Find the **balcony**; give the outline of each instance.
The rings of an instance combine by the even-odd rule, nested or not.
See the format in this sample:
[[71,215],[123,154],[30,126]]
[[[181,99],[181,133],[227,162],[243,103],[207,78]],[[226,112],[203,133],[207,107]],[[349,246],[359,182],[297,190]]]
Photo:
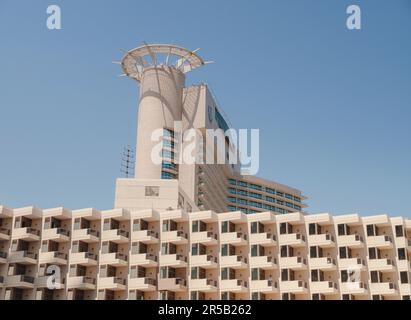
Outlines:
[[164,242],[169,242],[175,244],[175,245],[186,244],[188,243],[188,234],[181,230],[179,231],[167,231],[162,233],[161,237],[161,241]]
[[358,270],[365,271],[366,269],[365,260],[364,260],[360,258],[348,258],[346,259],[340,259],[339,262],[339,268],[343,270]]
[[72,237],[72,241],[82,241],[88,243],[95,243],[99,242],[99,232],[95,230],[91,229],[80,229],[78,230],[74,230],[73,233]]
[[305,281],[297,280],[292,280],[290,281],[282,281],[280,282],[280,286],[281,292],[299,294],[308,293],[308,286],[306,282]]
[[220,236],[220,243],[223,244],[230,244],[236,246],[244,246],[248,244],[247,237],[247,235],[239,232],[232,232],[228,233],[222,233]]
[[106,230],[102,232],[102,241],[110,241],[118,244],[127,243],[129,242],[129,234],[127,231],[119,229],[115,229],[113,230]]
[[295,233],[291,234],[283,234],[279,236],[279,241],[281,245],[289,245],[295,247],[301,247],[306,245],[305,238],[305,236],[299,233]]
[[364,242],[363,238],[359,235],[354,234],[352,235],[346,235],[338,236],[338,245],[341,247],[347,247],[355,249],[364,247]]
[[[61,279],[60,282],[50,283],[51,284],[47,283],[52,281],[51,280],[50,276],[42,276],[35,279],[35,284],[37,288],[47,288],[51,285],[53,286],[54,290],[58,290],[66,288],[65,287],[65,279]],[[50,281],[49,279],[50,277]]]
[[190,265],[193,267],[201,267],[205,269],[217,268],[218,266],[218,258],[211,255],[200,255],[198,256],[191,256],[190,259]]
[[156,279],[148,278],[130,278],[128,282],[128,289],[131,290],[137,290],[147,292],[152,292],[157,290],[157,281]]
[[186,281],[185,279],[177,278],[166,278],[164,279],[160,279],[158,283],[158,290],[161,291],[166,290],[164,291],[183,292],[187,290]]
[[0,288],[2,288],[4,284],[4,277],[2,276],[0,276]]
[[142,230],[140,231],[133,231],[131,235],[132,241],[136,241],[141,242],[145,244],[155,244],[159,242],[159,233],[152,230]]
[[106,253],[100,255],[100,265],[110,265],[116,267],[128,266],[128,259],[127,255],[120,253]]
[[382,236],[373,236],[367,237],[367,246],[370,247],[376,247],[380,249],[389,249],[393,248],[393,243],[391,237],[384,235],[380,235]]
[[18,251],[16,252],[12,252],[9,257],[9,263],[17,263],[27,265],[32,265],[37,264],[37,254],[31,252],[25,251]]
[[135,265],[147,267],[154,267],[158,266],[158,257],[152,254],[145,253],[143,254],[132,254],[130,257],[130,265]]
[[96,254],[87,252],[81,252],[79,253],[72,253],[70,256],[70,264],[77,264],[83,266],[95,266],[97,265],[98,257]]
[[329,271],[336,270],[336,260],[332,258],[328,257],[323,257],[319,258],[310,258],[309,260],[309,264],[311,269],[319,269],[325,271]]
[[315,281],[310,283],[310,289],[311,293],[316,294],[316,293],[323,294],[338,294],[339,292],[337,283],[330,281],[319,281],[317,282]]
[[371,283],[370,286],[370,290],[372,295],[388,295],[386,296],[393,295],[397,295],[399,294],[397,286],[394,283],[390,282],[383,282],[381,283]]
[[0,241],[6,241],[10,239],[10,230],[4,228],[0,228]]
[[251,292],[274,293],[279,292],[279,290],[277,282],[270,280],[252,280],[250,283],[250,288]]
[[244,257],[235,255],[233,256],[222,256],[220,262],[220,267],[227,267],[235,269],[241,269],[248,268],[247,259],[248,258]]
[[34,287],[35,278],[30,276],[22,275],[16,275],[14,276],[8,276],[6,279],[6,283],[4,284],[8,287],[18,288],[23,289],[33,289]]
[[6,252],[0,252],[0,264],[5,264],[7,263],[7,259],[8,255]]
[[231,280],[221,280],[220,283],[220,291],[228,291],[236,293],[244,293],[248,292],[248,286],[247,281],[235,279]]
[[396,270],[395,265],[393,260],[383,258],[385,259],[369,259],[368,262],[368,267],[369,271],[373,271],[392,272]]
[[51,240],[57,242],[68,242],[70,239],[70,231],[60,228],[56,228],[52,229],[49,229],[43,230],[42,240]]
[[127,282],[127,280],[122,278],[116,277],[103,277],[105,278],[100,277],[98,281],[98,286],[99,290],[107,289],[111,290],[116,291],[126,290]]
[[312,246],[318,246],[324,248],[331,248],[336,246],[334,237],[330,234],[319,234],[317,235],[309,235],[308,240],[309,245]]
[[39,263],[42,264],[49,264],[62,265],[66,265],[67,263],[67,254],[60,252],[45,252],[47,253],[41,252],[39,255]]
[[258,233],[256,234],[250,234],[250,244],[253,245],[272,246],[276,245],[276,236],[272,234],[268,233]]
[[192,279],[194,280],[190,280],[190,290],[194,291],[207,292],[217,292],[217,290],[218,284],[216,280],[210,279]]
[[22,240],[30,242],[37,241],[41,240],[40,239],[40,231],[36,229],[32,228],[17,228],[13,230],[13,232],[12,236],[13,240]]
[[200,243],[207,246],[217,245],[218,243],[218,239],[217,234],[212,233],[214,232],[209,232],[206,231],[202,232],[195,232],[191,234],[191,242],[194,243]]
[[256,257],[250,257],[250,268],[259,268],[265,270],[274,269],[278,267],[276,259],[270,256],[258,256]]
[[177,254],[169,254],[165,255],[161,255],[160,258],[160,265],[163,267],[167,266],[176,268],[187,267],[187,257]]
[[345,294],[362,295],[368,295],[368,287],[366,283],[360,282],[344,282],[340,284],[341,294]]
[[280,267],[283,269],[302,270],[308,269],[307,268],[307,261],[305,258],[299,257],[281,257],[280,260]]
[[96,288],[96,279],[94,278],[89,277],[85,277],[79,276],[81,277],[69,277],[67,281],[67,288],[70,289],[89,290],[95,290]]

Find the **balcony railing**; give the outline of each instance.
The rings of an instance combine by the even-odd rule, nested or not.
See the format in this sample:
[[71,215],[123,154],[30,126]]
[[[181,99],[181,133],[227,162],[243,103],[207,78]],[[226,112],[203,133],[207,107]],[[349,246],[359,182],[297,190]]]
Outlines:
[[271,280],[267,280],[268,285],[269,287],[278,288],[278,283],[275,281]]
[[99,231],[89,228],[88,230],[87,228],[87,234],[92,236],[99,237],[100,234]]
[[213,232],[209,231],[208,233],[207,231],[207,237],[210,238],[215,238],[213,239],[218,240],[218,235]]
[[38,230],[34,228],[28,227],[30,228],[26,228],[26,232],[31,234],[33,235],[40,236],[40,230]]
[[207,255],[207,261],[212,262],[218,263],[216,262],[218,262],[218,258],[211,255]]
[[237,260],[238,262],[242,262],[246,264],[247,264],[247,257],[237,256]]
[[4,228],[0,228],[0,233],[7,235],[10,235],[10,230]]
[[183,256],[184,255],[177,254],[176,256],[176,260],[183,261],[183,262],[187,262],[187,257]]
[[117,235],[122,236],[126,238],[130,237],[129,236],[129,232],[121,229],[118,229],[117,231]]
[[237,284],[238,286],[242,286],[246,288],[248,287],[248,285],[247,281],[243,280],[237,280]]
[[175,284],[177,285],[186,286],[186,280],[181,278],[176,278],[175,280]]
[[60,252],[54,252],[54,258],[58,258],[62,259],[67,260],[68,256],[67,254]]
[[83,277],[82,282],[86,284],[90,284],[94,285],[96,284],[96,280],[95,278],[87,277]]
[[301,240],[305,242],[305,236],[299,233],[296,234],[296,239],[299,240]]
[[26,258],[37,259],[37,254],[35,253],[30,252],[26,251],[23,251],[23,255],[22,253],[23,258]]
[[122,253],[115,253],[115,259],[123,260],[126,261],[128,260],[128,256]]
[[246,240],[247,242],[247,234],[244,234],[240,232],[237,232],[237,238]]
[[307,264],[307,259],[306,258],[298,257],[297,258],[297,263]]
[[84,252],[84,255],[86,259],[98,260],[98,255],[90,252]]
[[62,228],[57,228],[57,234],[62,235],[69,237],[70,237],[70,231],[67,230]]
[[114,283],[122,285],[126,285],[126,279],[120,278],[121,277],[116,277],[113,279]]
[[207,279],[206,283],[207,285],[217,287],[217,281],[212,279]]
[[277,259],[276,258],[271,256],[267,256],[267,262],[275,264],[277,264]]
[[337,283],[335,283],[331,281],[328,282],[328,287],[331,288],[338,289],[338,287]]
[[276,235],[275,234],[267,233],[267,239],[271,239],[270,240],[276,241]]
[[8,253],[4,252],[0,252],[0,258],[6,259],[8,255]]
[[157,280],[152,278],[145,278],[144,280],[144,284],[149,285],[156,286],[157,284]]
[[34,284],[35,278],[30,276],[22,275],[20,275],[20,282],[22,282]]
[[307,283],[305,281],[299,280],[297,284],[298,284],[298,287],[302,288],[306,288],[307,290],[308,286]]
[[181,230],[177,231],[177,237],[188,238],[188,234]]
[[158,261],[158,257],[156,255],[147,253],[146,255],[146,259],[149,260],[156,262]]

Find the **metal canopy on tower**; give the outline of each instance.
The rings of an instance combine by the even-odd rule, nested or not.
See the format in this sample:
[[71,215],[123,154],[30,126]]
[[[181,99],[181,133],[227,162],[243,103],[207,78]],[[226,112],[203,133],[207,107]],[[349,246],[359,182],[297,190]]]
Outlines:
[[205,62],[198,54],[197,56],[198,49],[191,51],[187,49],[173,45],[165,44],[144,44],[146,45],[128,51],[124,51],[125,55],[120,63],[125,74],[122,76],[127,76],[140,82],[143,71],[147,68],[154,67],[163,65],[176,68],[183,73],[187,73],[206,64],[211,63],[211,61]]

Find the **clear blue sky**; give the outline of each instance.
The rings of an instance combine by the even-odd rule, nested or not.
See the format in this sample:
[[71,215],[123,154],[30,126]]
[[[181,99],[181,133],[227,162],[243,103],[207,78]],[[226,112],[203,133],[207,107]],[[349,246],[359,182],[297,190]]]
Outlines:
[[[309,212],[380,214],[411,216],[411,1],[280,0],[254,1],[160,1],[0,0],[0,203],[12,207],[34,205],[44,208],[63,206],[74,209],[85,207],[110,209],[113,205],[115,179],[120,175],[121,148],[128,144],[134,145],[138,93],[136,84],[132,80],[116,77],[122,72],[111,61],[121,59],[119,48],[130,49],[140,45],[143,41],[173,43],[192,49],[202,47],[201,56],[216,63],[190,73],[189,82],[205,81],[210,83],[233,125],[239,128],[259,128],[261,132],[261,159],[259,175],[301,189],[308,196]],[[63,31],[49,31],[46,27],[46,9],[49,4],[61,4]],[[348,31],[345,25],[348,4],[359,4],[362,10],[362,31]]]

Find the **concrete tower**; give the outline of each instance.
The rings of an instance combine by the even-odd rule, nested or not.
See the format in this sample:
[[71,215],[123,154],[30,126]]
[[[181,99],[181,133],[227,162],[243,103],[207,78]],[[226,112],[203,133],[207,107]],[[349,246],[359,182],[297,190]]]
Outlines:
[[125,75],[137,81],[140,85],[136,155],[136,164],[135,177],[139,179],[161,179],[163,165],[152,160],[152,152],[159,141],[152,141],[152,134],[158,130],[174,130],[174,121],[182,121],[182,97],[185,84],[185,73],[206,64],[196,53],[177,46],[161,44],[153,44],[140,47],[127,52],[121,62]]

